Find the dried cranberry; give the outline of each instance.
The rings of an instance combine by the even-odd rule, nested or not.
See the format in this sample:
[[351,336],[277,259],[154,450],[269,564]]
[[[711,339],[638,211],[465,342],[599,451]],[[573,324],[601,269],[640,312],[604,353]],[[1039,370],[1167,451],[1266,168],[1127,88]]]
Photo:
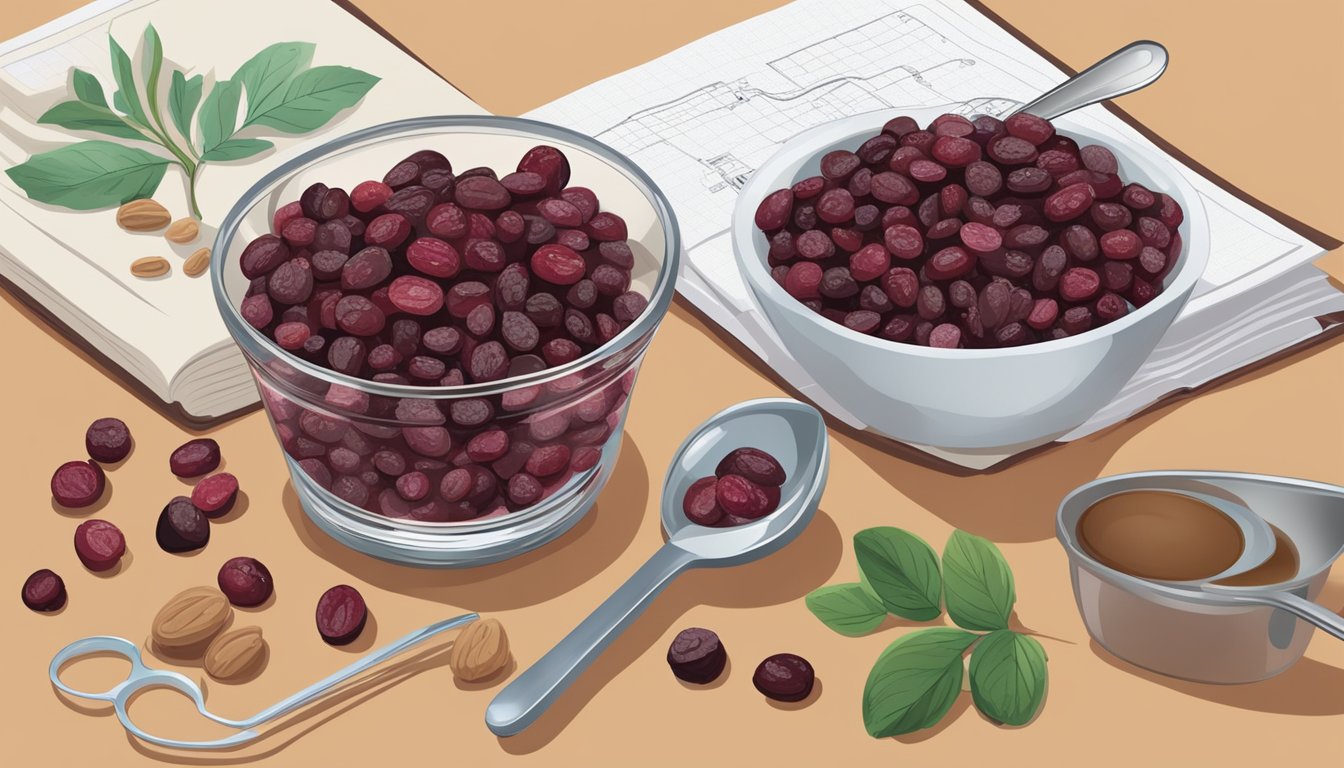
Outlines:
[[329,589],[320,597],[316,607],[315,621],[319,633],[324,641],[332,645],[346,645],[355,640],[365,627],[368,615],[367,607],[361,594],[353,587],[346,585],[338,585]]
[[157,522],[156,531],[156,541],[164,551],[175,553],[187,552],[203,548],[208,543],[210,536],[210,524],[205,514],[193,504],[189,498],[182,496],[176,496],[162,510]]
[[128,427],[122,420],[111,417],[96,419],[86,430],[85,445],[90,458],[101,463],[116,463],[127,457],[132,447],[132,440]]
[[21,598],[25,606],[34,611],[41,612],[53,612],[62,608],[67,603],[67,593],[63,579],[57,574],[49,569],[41,569],[30,574],[24,583],[21,592]]
[[563,152],[554,147],[544,145],[531,148],[518,163],[517,171],[536,173],[546,179],[545,194],[556,194],[567,186],[570,176],[570,166]]
[[728,514],[747,519],[757,519],[774,511],[779,501],[779,487],[759,485],[740,475],[727,474],[719,478],[715,488],[715,494],[718,505]]
[[730,474],[736,474],[760,485],[769,486],[778,486],[783,484],[786,478],[785,472],[777,459],[765,451],[750,447],[744,447],[733,450],[724,457],[716,467],[715,475],[720,478]]
[[273,578],[266,566],[254,558],[248,557],[235,557],[226,561],[219,570],[217,577],[217,585],[232,605],[243,607],[259,606],[271,597],[274,590]]
[[1118,174],[1118,163],[1113,153],[1108,149],[1099,145],[1087,145],[1082,147],[1079,152],[1082,163],[1088,170],[1099,173],[1110,174]]
[[188,441],[173,451],[169,458],[169,467],[171,472],[178,477],[193,477],[205,474],[217,468],[221,460],[220,448],[215,440],[208,438],[200,438]]
[[85,567],[93,571],[107,571],[117,566],[126,550],[125,537],[116,525],[104,520],[95,519],[85,521],[77,527],[74,536],[74,546],[77,556]]
[[668,666],[672,668],[672,674],[683,681],[697,685],[706,685],[718,679],[727,663],[728,656],[719,640],[719,636],[707,629],[696,627],[690,627],[679,631],[668,648]]
[[101,498],[106,486],[106,477],[101,467],[93,461],[72,461],[62,464],[54,473],[50,482],[52,497],[63,506],[73,508],[85,507],[93,504]]
[[194,505],[209,517],[219,517],[228,513],[236,501],[239,489],[239,485],[235,476],[227,472],[222,472],[202,478],[192,490],[191,500]]
[[768,657],[761,662],[754,672],[752,680],[755,688],[768,698],[786,702],[795,702],[805,700],[812,692],[815,682],[815,673],[810,663],[802,657],[788,653],[780,653]]
[[723,516],[724,512],[717,502],[716,489],[718,481],[716,477],[704,477],[693,482],[683,498],[683,512],[690,521],[699,525],[712,526],[719,522]]

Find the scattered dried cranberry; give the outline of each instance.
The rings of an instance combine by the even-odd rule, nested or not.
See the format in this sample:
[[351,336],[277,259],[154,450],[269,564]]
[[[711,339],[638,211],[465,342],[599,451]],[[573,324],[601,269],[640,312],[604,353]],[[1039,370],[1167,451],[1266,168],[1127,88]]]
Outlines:
[[315,618],[318,631],[324,641],[332,645],[346,645],[357,638],[365,626],[369,614],[364,600],[356,588],[346,585],[338,585],[327,590],[320,598],[316,607]]
[[854,331],[902,342],[948,348],[1012,346],[1059,338],[1110,322],[1155,297],[1181,251],[1177,228],[1184,215],[1172,197],[1123,181],[1115,154],[1101,146],[1083,146],[1057,133],[1049,121],[1022,112],[1005,120],[942,115],[922,131],[910,118],[895,118],[853,152],[839,148],[820,158],[821,174],[768,194],[758,207],[756,226],[768,235],[771,275],[790,295],[828,319]]
[[726,665],[727,658],[726,651],[717,634],[710,630],[697,627],[692,627],[680,631],[673,640],[667,653],[667,661],[673,673],[677,678],[690,683],[702,685],[712,682],[721,675]]
[[240,486],[235,476],[227,472],[222,472],[202,478],[193,489],[191,496],[192,504],[209,517],[220,517],[228,513],[235,503]]
[[119,462],[129,454],[132,446],[132,439],[128,427],[122,420],[110,417],[96,419],[86,431],[85,441],[86,449],[93,460],[109,464]]
[[106,484],[106,477],[101,467],[93,461],[70,461],[57,468],[50,481],[52,496],[62,506],[73,508],[85,507],[94,504],[102,497]]
[[203,548],[208,543],[210,536],[210,524],[205,514],[193,504],[189,498],[182,496],[176,496],[162,510],[156,525],[156,541],[164,551],[175,553],[189,552]]
[[221,459],[219,444],[211,438],[200,438],[186,442],[173,451],[169,458],[170,471],[176,476],[185,478],[199,476],[212,471],[219,466]]
[[235,557],[225,562],[218,572],[217,581],[219,588],[233,605],[243,607],[257,606],[265,602],[273,594],[274,586],[271,574],[264,564],[252,557]]
[[76,529],[74,537],[74,545],[78,558],[89,569],[95,571],[105,571],[116,567],[126,550],[125,538],[120,530],[113,523],[96,519],[83,522]]
[[51,612],[59,610],[66,604],[67,594],[63,579],[56,573],[48,569],[41,569],[31,574],[24,582],[21,592],[21,598],[26,607],[36,612]]
[[815,673],[810,663],[802,657],[788,653],[780,653],[768,657],[759,664],[753,675],[753,685],[766,697],[779,701],[794,702],[806,699],[813,689],[815,678]]

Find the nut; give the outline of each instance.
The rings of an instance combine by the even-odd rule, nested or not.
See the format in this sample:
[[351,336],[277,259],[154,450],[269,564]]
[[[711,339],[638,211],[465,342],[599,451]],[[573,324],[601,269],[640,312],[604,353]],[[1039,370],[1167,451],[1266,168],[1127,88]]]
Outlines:
[[226,597],[217,588],[201,586],[186,590],[173,597],[156,615],[151,630],[154,641],[165,648],[180,648],[194,645],[211,637],[224,627],[232,612]]
[[132,262],[130,269],[132,275],[143,278],[149,278],[158,277],[167,274],[171,269],[170,263],[164,257],[143,257]]
[[165,238],[174,243],[185,244],[193,241],[199,236],[199,226],[195,219],[189,218],[183,218],[171,223],[164,234]]
[[468,625],[456,639],[450,652],[448,663],[455,676],[464,681],[473,682],[490,677],[506,667],[511,658],[506,634],[498,619],[483,619]]
[[206,651],[203,662],[205,671],[214,679],[225,680],[241,676],[251,670],[263,657],[266,647],[261,628],[256,626],[248,626],[221,634],[211,642]]
[[118,225],[126,230],[136,232],[153,232],[168,226],[171,221],[171,215],[162,205],[152,199],[145,198],[131,201],[124,204],[118,209],[116,217]]
[[209,266],[211,251],[206,247],[202,247],[193,252],[186,260],[183,266],[183,270],[189,277],[196,277],[206,272]]

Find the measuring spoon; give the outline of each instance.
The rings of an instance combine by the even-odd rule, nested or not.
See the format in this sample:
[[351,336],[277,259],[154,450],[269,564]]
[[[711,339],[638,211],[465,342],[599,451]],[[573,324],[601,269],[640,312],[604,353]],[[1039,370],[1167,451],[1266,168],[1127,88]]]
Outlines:
[[[625,628],[629,626],[673,578],[688,568],[733,566],[752,561],[781,549],[803,530],[814,515],[825,485],[828,469],[828,447],[825,424],[817,410],[792,399],[749,400],[720,412],[696,429],[678,449],[665,477],[660,512],[667,541],[634,575],[563,640],[497,695],[486,710],[486,725],[499,737],[520,733],[538,718]],[[757,447],[772,453],[787,473],[777,511],[753,522],[733,528],[709,528],[691,523],[682,512],[682,498],[697,478],[713,475],[717,464],[729,451],[742,447]]]

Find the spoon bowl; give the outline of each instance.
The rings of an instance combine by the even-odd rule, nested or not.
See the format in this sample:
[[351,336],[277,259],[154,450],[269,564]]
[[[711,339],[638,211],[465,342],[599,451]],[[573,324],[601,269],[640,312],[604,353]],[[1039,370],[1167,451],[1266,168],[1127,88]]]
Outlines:
[[[666,473],[661,502],[662,525],[669,543],[695,556],[699,567],[722,567],[745,563],[776,551],[798,536],[814,515],[828,476],[828,450],[825,424],[817,410],[790,398],[751,400],[723,410],[704,423],[682,443]],[[760,519],[738,527],[710,528],[692,523],[682,512],[682,500],[695,479],[714,475],[717,464],[726,454],[737,448],[768,446],[771,454],[779,461],[786,474],[778,509]]]
[[[691,567],[724,567],[746,563],[775,552],[797,537],[814,516],[827,479],[829,451],[824,421],[817,410],[794,400],[774,398],[748,401],[721,411],[699,426],[680,446],[667,472],[661,502],[661,520],[667,540],[629,580],[535,664],[504,688],[488,706],[485,717],[488,728],[498,736],[516,735],[535,721],[621,632],[633,622],[676,575]],[[708,528],[691,523],[681,511],[683,495],[696,478],[713,475],[717,464],[731,449],[767,446],[787,473],[778,508],[763,518],[734,528]]]

